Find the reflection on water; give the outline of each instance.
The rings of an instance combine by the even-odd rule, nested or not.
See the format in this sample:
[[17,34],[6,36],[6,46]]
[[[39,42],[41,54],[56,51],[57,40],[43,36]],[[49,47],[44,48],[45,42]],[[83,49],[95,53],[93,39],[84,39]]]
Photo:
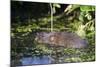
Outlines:
[[11,61],[11,66],[13,67],[18,66],[16,67],[22,66],[26,66],[35,65],[39,65],[52,64],[66,63],[73,62],[81,62],[81,60],[79,56],[81,55],[77,54],[73,55],[74,54],[70,55],[61,55],[61,56],[58,54],[55,55],[48,55],[34,56],[24,56],[19,58],[15,58],[17,59]]
[[36,56],[32,57],[24,57],[20,59],[21,64],[22,62],[22,66],[25,65],[31,65],[44,64],[48,64],[52,63],[52,58],[49,56],[44,56],[38,57],[40,56]]

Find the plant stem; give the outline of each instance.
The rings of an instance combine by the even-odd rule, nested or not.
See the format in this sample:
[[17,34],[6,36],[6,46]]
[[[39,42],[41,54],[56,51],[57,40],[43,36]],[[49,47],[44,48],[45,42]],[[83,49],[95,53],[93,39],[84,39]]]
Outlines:
[[53,32],[53,11],[52,4],[50,3],[51,15],[51,32]]

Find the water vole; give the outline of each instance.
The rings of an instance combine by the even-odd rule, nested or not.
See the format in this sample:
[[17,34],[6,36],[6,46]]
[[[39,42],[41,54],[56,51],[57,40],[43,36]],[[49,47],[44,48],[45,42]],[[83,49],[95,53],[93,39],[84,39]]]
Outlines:
[[81,37],[74,33],[64,32],[40,32],[36,34],[36,36],[35,40],[39,43],[49,44],[49,46],[60,46],[58,47],[62,46],[60,47],[73,48],[82,48],[87,47],[87,43],[88,44],[86,40],[82,39]]

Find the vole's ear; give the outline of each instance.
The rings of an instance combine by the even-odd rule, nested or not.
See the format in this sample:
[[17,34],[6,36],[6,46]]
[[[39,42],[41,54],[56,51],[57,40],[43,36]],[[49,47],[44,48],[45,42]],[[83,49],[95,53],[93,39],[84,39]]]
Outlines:
[[55,36],[53,35],[51,36],[50,37],[50,41],[54,41],[55,40]]

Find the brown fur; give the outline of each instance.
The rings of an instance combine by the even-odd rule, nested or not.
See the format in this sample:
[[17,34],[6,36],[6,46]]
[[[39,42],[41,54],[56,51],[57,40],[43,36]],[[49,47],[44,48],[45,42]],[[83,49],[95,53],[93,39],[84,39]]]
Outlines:
[[36,41],[40,43],[49,44],[51,46],[60,46],[58,47],[62,46],[60,47],[73,48],[83,48],[87,46],[87,41],[83,39],[76,34],[75,33],[61,32],[51,32],[47,33],[45,32],[41,32],[37,34],[39,35],[36,36],[37,40]]

